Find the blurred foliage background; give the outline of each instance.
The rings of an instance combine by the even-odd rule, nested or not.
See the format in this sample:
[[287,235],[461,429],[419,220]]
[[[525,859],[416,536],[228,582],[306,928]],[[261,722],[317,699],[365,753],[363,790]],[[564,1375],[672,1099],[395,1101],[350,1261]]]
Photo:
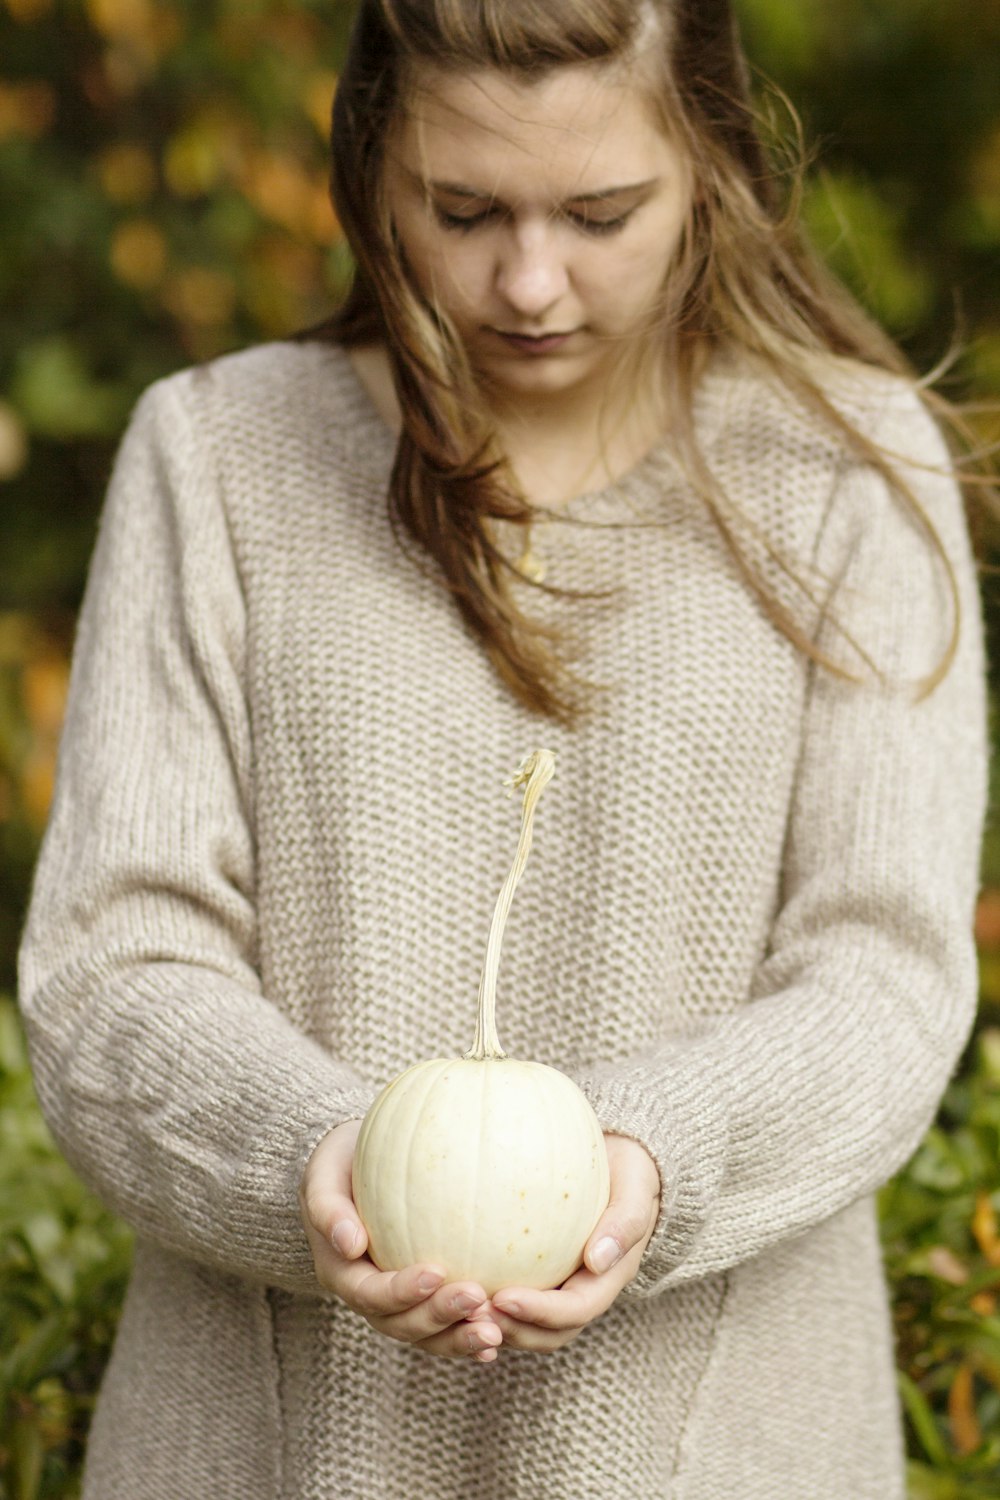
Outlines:
[[[14,1001],[16,943],[52,784],[76,610],[113,452],[137,394],[160,374],[319,321],[341,290],[349,266],[326,190],[330,106],[352,9],[349,0],[0,0],[0,1500],[75,1496],[83,1436],[113,1331],[129,1261],[129,1233],[85,1192],[54,1150],[36,1107]],[[736,0],[764,114],[779,133],[792,133],[784,96],[798,110],[811,163],[803,206],[809,227],[831,264],[923,370],[957,346],[962,349],[941,389],[980,407],[971,417],[984,441],[1000,440],[1000,422],[985,408],[1000,395],[1000,0]],[[978,922],[982,985],[980,1021],[932,1132],[880,1199],[915,1500],[986,1500],[1000,1491],[1000,825],[990,817]],[[992,580],[983,578],[994,678],[1000,666],[1000,613]]]

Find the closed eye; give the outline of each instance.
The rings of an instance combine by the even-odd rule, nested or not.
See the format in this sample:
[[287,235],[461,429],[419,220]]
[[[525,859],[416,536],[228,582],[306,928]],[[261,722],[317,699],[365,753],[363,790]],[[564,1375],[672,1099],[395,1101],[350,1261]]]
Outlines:
[[[612,235],[623,230],[635,212],[635,208],[611,218],[595,218],[589,214],[566,211],[564,217],[576,228],[586,234],[594,236]],[[436,218],[443,227],[458,232],[469,232],[500,216],[501,210],[494,208],[472,213],[452,213],[435,203],[433,209]]]
[[622,214],[609,218],[595,218],[586,214],[567,213],[567,218],[577,227],[586,233],[593,235],[609,235],[620,231],[626,226],[636,210],[632,209]]
[[440,206],[435,204],[433,210],[436,218],[443,227],[459,231],[469,231],[483,224],[492,218],[496,217],[496,210],[492,209],[470,214],[449,213]]

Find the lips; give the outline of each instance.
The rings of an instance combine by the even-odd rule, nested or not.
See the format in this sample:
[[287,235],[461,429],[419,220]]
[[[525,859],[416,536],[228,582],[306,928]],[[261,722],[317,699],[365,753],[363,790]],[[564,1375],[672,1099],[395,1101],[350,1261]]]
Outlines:
[[493,331],[509,346],[527,354],[542,354],[551,352],[563,346],[573,335],[576,330],[559,331],[538,335],[529,335],[497,329]]

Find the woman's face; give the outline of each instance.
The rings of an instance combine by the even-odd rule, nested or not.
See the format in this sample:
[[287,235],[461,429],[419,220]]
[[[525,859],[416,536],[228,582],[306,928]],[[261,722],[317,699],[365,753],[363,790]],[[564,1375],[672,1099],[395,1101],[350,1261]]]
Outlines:
[[424,295],[451,317],[479,378],[508,398],[561,396],[603,380],[623,349],[643,333],[660,298],[691,202],[691,176],[686,159],[659,129],[644,94],[611,69],[567,66],[529,83],[492,70],[467,75],[422,68],[387,157],[389,207],[412,273]]

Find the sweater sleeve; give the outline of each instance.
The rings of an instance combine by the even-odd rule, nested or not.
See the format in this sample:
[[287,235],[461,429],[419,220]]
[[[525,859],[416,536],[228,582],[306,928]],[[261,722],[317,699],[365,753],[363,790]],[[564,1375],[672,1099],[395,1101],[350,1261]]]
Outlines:
[[579,1081],[605,1128],[642,1141],[659,1166],[663,1185],[660,1217],[629,1296],[641,1297],[733,1265],[824,1220],[884,1183],[912,1154],[932,1119],[974,1019],[978,987],[973,921],[987,784],[986,698],[981,607],[962,503],[940,433],[915,396],[896,391],[885,412],[878,440],[905,461],[897,464],[940,536],[956,574],[961,608],[961,635],[956,658],[942,683],[920,702],[911,684],[939,662],[955,615],[945,569],[922,528],[871,466],[853,462],[845,471],[819,544],[818,565],[833,583],[816,639],[836,660],[845,661],[845,645],[833,622],[839,618],[890,681],[853,686],[820,667],[811,667],[783,861],[783,887],[768,946],[747,998],[682,1043],[618,1065],[598,1066]]
[[317,1290],[297,1202],[299,1176],[310,1151],[326,1129],[365,1112],[372,1094],[354,1074],[292,1025],[262,991],[256,948],[253,752],[244,681],[246,640],[244,604],[219,486],[191,395],[197,372],[188,371],[152,385],[140,399],[116,456],[80,616],[53,805],[37,867],[20,954],[19,993],[39,1099],[54,1137],[85,1182],[141,1234],[179,1252],[256,1281],[297,1290]]

